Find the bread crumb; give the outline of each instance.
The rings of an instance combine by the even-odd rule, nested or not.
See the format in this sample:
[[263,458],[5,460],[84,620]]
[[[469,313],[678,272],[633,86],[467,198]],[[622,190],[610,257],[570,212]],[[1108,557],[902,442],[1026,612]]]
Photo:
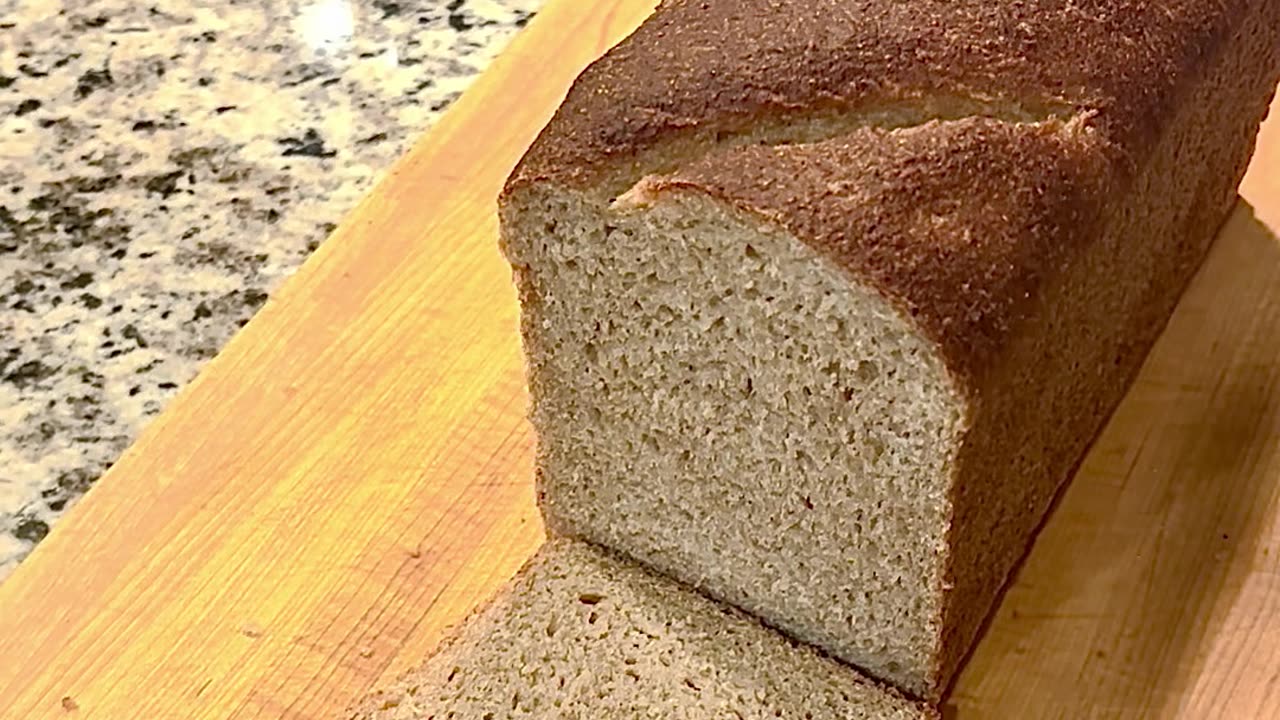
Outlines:
[[245,636],[253,639],[257,639],[263,635],[263,629],[255,623],[247,623],[241,627],[241,633]]
[[61,705],[65,712],[73,712],[78,711],[79,707],[78,703],[69,695],[61,697]]

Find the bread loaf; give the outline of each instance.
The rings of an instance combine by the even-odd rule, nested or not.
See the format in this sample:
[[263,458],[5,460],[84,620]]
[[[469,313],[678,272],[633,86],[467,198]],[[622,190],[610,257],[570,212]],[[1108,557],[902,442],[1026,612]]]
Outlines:
[[1280,69],[1280,3],[1269,0],[665,0],[645,26],[585,72],[508,182],[501,203],[502,241],[521,295],[542,508],[552,531],[599,542],[698,587],[921,697],[939,698],[1058,491],[1130,383],[1231,206]]
[[468,720],[521,718],[745,720],[921,720],[937,717],[932,710],[859,676],[851,669],[760,625],[756,620],[585,544],[569,541],[551,541],[488,606],[468,620],[423,667],[405,676],[396,686],[372,696],[348,716],[353,720]]

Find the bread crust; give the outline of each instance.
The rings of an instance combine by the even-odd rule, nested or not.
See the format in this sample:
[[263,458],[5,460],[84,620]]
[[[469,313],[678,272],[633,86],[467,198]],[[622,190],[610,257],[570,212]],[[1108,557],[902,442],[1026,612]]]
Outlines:
[[1247,14],[1252,0],[913,0],[665,0],[643,26],[580,76],[557,115],[512,176],[507,191],[527,182],[591,183],[613,163],[628,162],[647,149],[685,133],[785,120],[791,115],[824,107],[854,113],[890,103],[940,96],[964,97],[1034,115],[1091,113],[1091,121],[1117,150],[1137,160],[1156,141],[1163,119],[1178,105],[1182,84],[1204,58],[1215,53]]

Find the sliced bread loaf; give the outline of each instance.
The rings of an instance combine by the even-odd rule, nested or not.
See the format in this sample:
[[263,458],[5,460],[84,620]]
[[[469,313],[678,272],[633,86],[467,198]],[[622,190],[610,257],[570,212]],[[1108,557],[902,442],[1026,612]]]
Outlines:
[[940,697],[1057,491],[1121,397],[1231,206],[1280,69],[1280,3],[1269,0],[915,0],[667,0],[638,32],[585,73],[508,183],[501,205],[503,245],[520,289],[543,511],[552,530],[617,548],[922,697]]
[[853,670],[760,625],[758,621],[582,542],[550,541],[492,603],[470,618],[422,668],[405,676],[395,687],[371,696],[348,716],[353,720],[503,720],[508,718],[736,720],[790,718],[797,720],[911,720],[937,717],[932,710],[862,677]]

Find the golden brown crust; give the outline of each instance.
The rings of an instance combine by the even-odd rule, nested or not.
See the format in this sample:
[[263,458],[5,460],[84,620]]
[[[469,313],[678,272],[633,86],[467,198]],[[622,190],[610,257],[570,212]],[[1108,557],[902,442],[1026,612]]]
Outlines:
[[1064,104],[1098,112],[1096,122],[1118,147],[1139,158],[1158,133],[1161,121],[1178,102],[1181,80],[1230,33],[1252,0],[721,0],[666,0],[638,31],[582,74],[556,117],[518,168],[507,188],[535,179],[587,183],[608,162],[629,158],[677,134],[708,128],[733,128],[750,121],[772,122],[825,105],[856,111],[869,106],[940,94],[984,99],[1027,107]]

